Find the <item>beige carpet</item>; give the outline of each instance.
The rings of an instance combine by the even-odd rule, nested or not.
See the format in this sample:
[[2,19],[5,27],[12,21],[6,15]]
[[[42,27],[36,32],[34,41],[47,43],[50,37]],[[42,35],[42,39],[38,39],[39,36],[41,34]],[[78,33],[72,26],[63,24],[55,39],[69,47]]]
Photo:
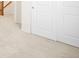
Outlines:
[[12,16],[2,16],[4,17],[0,16],[0,57],[20,57],[18,58],[23,57],[31,57],[29,58],[36,57],[46,57],[44,58],[49,57],[79,57],[79,48],[76,48],[69,45],[67,45],[63,43],[57,42],[50,40],[40,37],[34,35],[28,34],[24,32],[22,32],[17,24],[15,24],[14,17]]

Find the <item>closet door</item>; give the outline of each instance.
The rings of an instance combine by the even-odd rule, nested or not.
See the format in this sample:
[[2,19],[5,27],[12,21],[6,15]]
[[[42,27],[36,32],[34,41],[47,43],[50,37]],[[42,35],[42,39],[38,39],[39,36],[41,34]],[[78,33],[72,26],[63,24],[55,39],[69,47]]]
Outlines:
[[63,13],[62,14],[63,18],[62,22],[63,20],[63,25],[60,26],[64,27],[61,29],[63,29],[63,33],[62,38],[64,39],[58,39],[58,40],[71,45],[79,47],[79,2],[78,1],[74,2],[76,1],[66,1],[64,2],[63,3]]
[[53,32],[52,27],[52,22],[53,24],[52,19],[52,11],[51,13],[52,9],[52,2],[46,1],[38,1],[36,2],[32,2],[32,33],[38,35],[51,39],[55,39],[55,35],[52,34],[52,30]]

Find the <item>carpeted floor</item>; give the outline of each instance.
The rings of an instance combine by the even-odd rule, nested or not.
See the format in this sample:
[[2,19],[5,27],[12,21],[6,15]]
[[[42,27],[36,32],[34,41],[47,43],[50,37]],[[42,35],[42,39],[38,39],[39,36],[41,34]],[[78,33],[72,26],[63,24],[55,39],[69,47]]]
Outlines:
[[10,15],[8,16],[0,16],[0,57],[5,57],[3,58],[7,57],[5,58],[11,57],[16,58],[14,57],[18,58],[27,57],[33,58],[34,56],[35,58],[38,57],[42,58],[42,57],[46,58],[47,57],[51,58],[52,57],[79,57],[79,48],[76,48],[72,46],[62,43],[53,41],[52,40],[48,40],[48,39],[33,35],[23,32],[21,30],[17,24],[15,24],[14,17]]

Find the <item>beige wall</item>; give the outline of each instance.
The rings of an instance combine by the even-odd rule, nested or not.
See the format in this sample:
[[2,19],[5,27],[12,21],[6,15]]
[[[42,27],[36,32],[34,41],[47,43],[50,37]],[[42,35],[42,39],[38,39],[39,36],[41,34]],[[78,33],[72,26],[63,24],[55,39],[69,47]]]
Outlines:
[[[4,9],[4,14],[10,15],[14,15],[15,17],[15,22],[21,24],[21,1],[12,1],[12,3]],[[4,4],[5,5],[9,2],[7,1],[5,1]]]
[[21,1],[17,1],[16,3],[15,1],[15,13],[16,23],[22,24],[21,23]]
[[23,1],[22,4],[22,16],[21,20],[22,18],[21,24],[22,22],[22,29],[24,32],[31,33],[31,20],[32,16],[31,18],[32,12],[31,14],[32,10],[32,6],[30,5],[33,4],[29,1],[25,2],[27,1]]

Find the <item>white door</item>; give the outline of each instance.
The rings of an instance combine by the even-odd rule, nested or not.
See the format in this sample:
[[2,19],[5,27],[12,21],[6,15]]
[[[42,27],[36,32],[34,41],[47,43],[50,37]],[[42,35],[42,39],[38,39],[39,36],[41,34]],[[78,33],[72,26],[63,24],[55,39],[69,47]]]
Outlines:
[[62,32],[60,30],[61,34],[63,32],[63,34],[61,38],[63,39],[56,39],[58,40],[69,44],[75,46],[79,47],[79,2],[77,1],[78,2],[72,1],[71,2],[69,1],[65,2],[67,1],[63,2],[63,6],[62,4],[63,8],[62,11],[63,9],[62,16],[62,23],[64,23],[60,26],[62,26]]
[[53,34],[52,33],[53,29],[52,31],[52,22],[53,24],[52,19],[52,12],[51,14],[52,8],[52,4],[51,6],[52,2],[46,1],[48,2],[43,1],[39,1],[37,2],[32,2],[32,33],[38,35],[49,38],[50,39],[55,39],[55,35]]

